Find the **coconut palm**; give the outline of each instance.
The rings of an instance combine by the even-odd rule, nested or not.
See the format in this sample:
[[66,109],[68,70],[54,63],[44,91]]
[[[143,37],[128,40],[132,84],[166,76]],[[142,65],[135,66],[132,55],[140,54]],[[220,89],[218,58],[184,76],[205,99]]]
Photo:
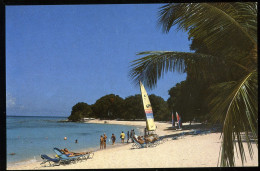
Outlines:
[[131,62],[130,76],[136,84],[140,80],[150,88],[155,87],[157,82],[164,74],[170,71],[187,72],[187,79],[199,79],[208,81],[212,84],[209,88],[210,93],[209,98],[210,116],[212,121],[222,123],[223,127],[221,136],[222,140],[220,166],[235,166],[234,150],[238,147],[242,163],[246,160],[243,143],[244,139],[248,145],[250,155],[252,158],[253,154],[251,141],[253,137],[258,147],[258,134],[257,130],[258,122],[258,101],[257,96],[258,92],[257,75],[257,2],[247,2],[245,3],[237,2],[235,3],[175,3],[162,6],[159,12],[159,24],[166,33],[176,24],[178,30],[183,30],[188,32],[189,37],[192,41],[191,48],[195,49],[195,53],[168,51],[149,51],[138,53],[138,55],[145,55],[145,56]]

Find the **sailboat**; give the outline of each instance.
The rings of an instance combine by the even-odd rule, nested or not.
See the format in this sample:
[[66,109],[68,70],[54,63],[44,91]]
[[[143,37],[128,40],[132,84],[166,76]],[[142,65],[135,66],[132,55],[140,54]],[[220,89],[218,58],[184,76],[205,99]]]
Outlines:
[[155,134],[156,127],[154,121],[153,113],[151,104],[147,93],[145,89],[143,84],[139,80],[140,87],[142,98],[144,109],[146,116],[146,129],[148,132],[148,134]]
[[181,118],[179,114],[178,114],[176,110],[176,116],[178,124],[179,129],[177,128],[176,130],[182,130],[181,125]]

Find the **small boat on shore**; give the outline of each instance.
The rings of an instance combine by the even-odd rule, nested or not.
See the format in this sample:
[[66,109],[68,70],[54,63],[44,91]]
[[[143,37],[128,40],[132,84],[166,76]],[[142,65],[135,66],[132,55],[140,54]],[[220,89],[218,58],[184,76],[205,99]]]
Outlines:
[[145,89],[143,84],[139,80],[141,95],[142,95],[142,99],[145,113],[146,115],[146,129],[149,135],[151,133],[155,133],[156,127],[154,121],[153,113],[151,104],[147,93]]
[[144,109],[146,116],[146,126],[144,136],[144,138],[147,142],[148,140],[153,144],[156,140],[156,143],[161,142],[162,138],[158,138],[160,137],[156,134],[156,126],[154,120],[153,112],[151,104],[147,93],[145,89],[143,84],[139,81],[142,98]]

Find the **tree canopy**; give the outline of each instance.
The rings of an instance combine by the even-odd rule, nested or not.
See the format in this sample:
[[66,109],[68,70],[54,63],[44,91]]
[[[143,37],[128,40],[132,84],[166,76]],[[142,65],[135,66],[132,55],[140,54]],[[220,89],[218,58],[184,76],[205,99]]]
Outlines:
[[[124,99],[117,95],[110,94],[102,97],[96,101],[94,105],[89,105],[83,102],[79,103],[72,107],[72,112],[68,119],[71,121],[79,121],[85,117],[92,117],[102,119],[117,119],[130,120],[145,119],[145,114],[141,95],[136,95],[127,97]],[[149,96],[153,108],[154,116],[155,120],[166,120],[164,121],[170,120],[171,114],[166,101],[162,98],[153,94]]]
[[92,104],[92,109],[95,116],[101,119],[113,119],[120,118],[122,114],[123,110],[123,98],[122,98],[117,95],[111,94],[107,95],[106,95],[97,100],[95,104],[93,106]]
[[80,121],[82,118],[86,117],[90,117],[92,114],[93,113],[91,108],[88,104],[83,102],[80,102],[78,103],[72,107],[71,115],[67,118],[71,121]]

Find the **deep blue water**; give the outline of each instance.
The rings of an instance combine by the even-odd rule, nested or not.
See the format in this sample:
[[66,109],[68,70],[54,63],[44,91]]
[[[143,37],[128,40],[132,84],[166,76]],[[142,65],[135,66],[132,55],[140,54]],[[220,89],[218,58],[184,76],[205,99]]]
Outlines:
[[[119,125],[101,124],[81,123],[63,122],[59,122],[59,121],[68,119],[67,118],[57,117],[37,117],[31,116],[21,117],[7,116],[6,126],[7,136],[7,165],[11,164],[29,161],[34,161],[36,160],[41,161],[40,154],[46,154],[54,157],[55,153],[53,151],[53,147],[63,148],[67,148],[72,151],[79,151],[83,149],[96,150],[99,148],[99,140],[100,136],[105,132],[108,137],[107,145],[111,144],[110,138],[113,132],[116,136],[116,143],[120,143],[120,138],[119,138],[121,131],[127,132],[134,128],[137,134],[139,133],[139,129],[135,127],[131,126]],[[78,143],[74,143],[77,138]],[[15,153],[15,155],[10,155],[10,153]],[[67,137],[67,140],[64,140],[64,137]]]

